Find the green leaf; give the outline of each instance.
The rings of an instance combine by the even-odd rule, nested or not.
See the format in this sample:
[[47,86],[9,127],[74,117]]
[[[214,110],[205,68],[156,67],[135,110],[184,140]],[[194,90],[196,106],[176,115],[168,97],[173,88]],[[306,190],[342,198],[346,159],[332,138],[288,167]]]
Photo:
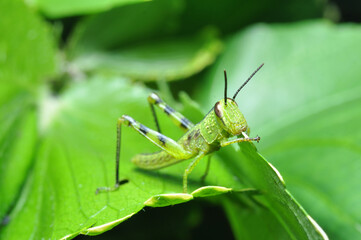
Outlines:
[[10,210],[14,202],[18,196],[18,193],[22,186],[32,161],[32,157],[37,139],[36,118],[35,111],[29,107],[29,97],[25,94],[16,96],[5,104],[0,106],[0,117],[1,121],[0,134],[0,173],[1,177],[0,184],[0,195],[2,196],[0,199],[0,219],[3,219]]
[[[112,186],[114,182],[114,171],[115,131],[116,119],[123,114],[128,114],[148,126],[153,126],[153,120],[145,114],[151,115],[146,99],[149,92],[143,87],[118,78],[106,79],[102,77],[95,77],[86,82],[81,82],[71,87],[52,105],[54,112],[47,125],[43,125],[44,139],[37,154],[34,169],[30,175],[22,193],[10,216],[11,221],[0,233],[3,238],[49,238],[74,237],[78,234],[94,235],[109,230],[146,206],[158,207],[172,205],[188,201],[196,197],[213,196],[230,192],[242,194],[259,193],[253,190],[255,186],[262,190],[262,195],[258,196],[256,202],[260,202],[292,223],[284,223],[294,235],[293,228],[297,228],[297,235],[301,240],[306,233],[315,238],[320,238],[300,207],[293,202],[273,169],[257,154],[252,144],[242,145],[242,159],[246,158],[244,170],[240,170],[237,158],[239,152],[228,152],[226,157],[213,156],[210,171],[205,183],[200,180],[206,167],[206,161],[201,161],[194,170],[189,179],[189,191],[194,191],[190,194],[179,194],[182,190],[182,174],[190,162],[186,161],[159,171],[141,171],[129,161],[136,153],[156,151],[151,143],[129,128],[122,127],[122,146],[120,176],[129,180],[129,183],[122,185],[118,191],[95,195],[96,187]],[[160,120],[166,135],[176,139],[182,134],[162,113]],[[295,218],[288,219],[289,212],[297,214]],[[191,108],[192,104],[188,104],[187,109]],[[212,185],[207,187],[198,188],[205,185]],[[261,175],[261,183],[257,180]],[[24,228],[23,222],[28,222]],[[47,97],[44,101],[50,101]]]
[[88,14],[100,12],[108,10],[116,6],[120,6],[124,5],[137,3],[151,0],[105,0],[101,1],[91,0],[93,1],[79,0],[75,1],[67,0],[60,1],[56,0],[34,0],[29,3],[33,5],[42,12],[49,18],[57,18]]
[[222,96],[223,80],[222,72],[224,68],[228,70],[229,88],[230,96],[253,71],[264,61],[265,66],[238,95],[237,101],[249,124],[254,135],[258,134],[261,138],[259,149],[280,171],[291,191],[302,205],[320,224],[333,239],[355,239],[360,238],[361,207],[360,203],[361,195],[357,190],[361,179],[359,172],[361,155],[361,133],[359,125],[361,118],[360,110],[361,72],[359,65],[359,57],[361,53],[361,42],[360,26],[347,24],[337,26],[326,22],[305,22],[291,25],[258,25],[236,35],[227,42],[225,51],[206,77],[207,83],[202,83],[198,96],[203,106],[209,107]]
[[[182,192],[182,174],[189,163],[185,162],[163,170],[152,172],[140,171],[128,160],[137,153],[153,151],[157,149],[131,129],[124,128],[122,135],[122,148],[120,173],[122,177],[127,178],[131,181],[114,193],[94,195],[96,188],[102,186],[110,186],[114,184],[114,162],[116,119],[123,114],[128,114],[150,127],[154,124],[151,118],[144,117],[145,112],[151,114],[146,98],[150,92],[140,86],[130,84],[122,79],[103,79],[98,77],[87,82],[80,83],[66,91],[62,97],[52,105],[53,112],[47,125],[41,126],[44,130],[44,139],[36,156],[35,166],[28,179],[20,198],[10,215],[11,221],[1,233],[1,237],[8,239],[21,237],[26,238],[31,235],[35,238],[59,238],[69,235],[74,236],[79,233],[96,234],[109,229],[143,208],[148,200],[156,195],[167,193],[177,193]],[[238,189],[242,188],[239,182],[234,181],[220,161],[214,161],[213,165],[216,170],[208,179],[215,185],[222,185]],[[205,168],[205,161],[196,168],[188,185],[192,191],[202,185],[200,178]],[[182,134],[164,115],[160,119],[167,135],[176,138]],[[168,202],[175,205],[178,200]],[[27,221],[26,228],[22,225]]]
[[179,16],[182,10],[182,0],[157,0],[119,7],[106,12],[88,17],[81,21],[75,26],[75,30],[70,37],[70,42],[67,47],[67,52],[70,58],[73,58],[80,55],[92,52],[107,51],[111,51],[117,48],[133,46],[134,44],[143,43],[151,39],[157,39],[168,35],[174,32]]
[[235,196],[231,196],[233,197],[223,198],[222,203],[226,212],[228,218],[232,228],[235,239],[290,239],[290,237],[274,214],[267,208],[265,208],[261,205],[254,202],[251,196],[244,196],[236,198]]
[[14,204],[19,196],[19,192],[23,185],[32,162],[35,149],[38,138],[37,119],[37,114],[34,107],[39,87],[44,81],[46,77],[52,74],[55,70],[55,55],[54,42],[46,25],[37,17],[28,10],[21,1],[17,1],[6,0],[0,2],[0,9],[7,9],[3,11],[0,23],[0,86],[0,166],[0,220],[7,219],[7,215],[11,210]]
[[73,60],[72,64],[84,71],[93,71],[109,73],[115,73],[135,79],[146,81],[153,81],[162,79],[171,80],[176,80],[188,77],[199,72],[214,61],[221,49],[221,42],[215,35],[213,31],[205,31],[197,36],[188,38],[182,38],[160,41],[109,52],[90,52],[77,57]]
[[[281,222],[283,229],[279,232],[273,234],[280,237],[287,234],[288,238],[293,239],[328,239],[326,235],[318,225],[303,209],[286,189],[285,184],[282,177],[276,168],[275,168],[260,155],[255,151],[255,147],[251,144],[245,143],[240,145],[241,152],[237,153],[234,149],[229,148],[219,153],[228,166],[229,173],[238,178],[244,183],[246,187],[251,187],[256,189],[262,193],[253,197],[257,203],[263,205],[267,210],[262,212],[272,212],[274,218],[269,218],[263,219],[263,224],[274,224],[275,217]],[[253,238],[259,234],[251,232]],[[244,224],[248,225],[249,223]]]
[[[131,129],[122,127],[122,146],[120,176],[129,180],[127,184],[120,186],[119,191],[95,195],[96,188],[102,186],[112,186],[114,182],[115,127],[117,118],[123,114],[128,114],[149,127],[154,124],[151,118],[143,116],[151,113],[146,100],[149,90],[119,78],[105,79],[101,77],[96,77],[86,82],[78,83],[67,90],[53,106],[55,112],[48,124],[44,126],[45,138],[38,151],[34,168],[21,195],[21,199],[10,214],[11,221],[1,233],[1,237],[8,239],[33,236],[37,238],[57,238],[66,237],[71,238],[79,234],[93,235],[109,230],[139,211],[145,206],[152,206],[156,207],[172,205],[188,201],[196,197],[212,196],[240,190],[240,194],[253,193],[255,187],[261,190],[262,195],[254,196],[255,205],[259,202],[271,210],[274,215],[280,216],[291,236],[306,240],[306,234],[316,239],[320,237],[306,215],[285,190],[282,182],[274,171],[264,159],[258,155],[252,144],[241,144],[242,153],[227,151],[221,154],[223,161],[217,155],[213,156],[210,171],[205,183],[200,180],[207,163],[202,160],[189,177],[189,189],[192,194],[179,194],[182,190],[182,175],[188,164],[188,161],[157,171],[141,171],[129,161],[137,153],[155,151],[155,147]],[[160,120],[167,136],[177,139],[182,133],[162,113]],[[203,188],[198,188],[205,185],[213,185]],[[22,223],[27,221],[26,228]],[[50,101],[47,97],[44,101]],[[236,158],[242,158],[241,162]]]
[[326,2],[311,0],[298,0],[279,2],[265,0],[247,1],[227,0],[229,1],[205,0],[185,0],[184,9],[179,21],[179,31],[189,33],[195,32],[195,31],[209,25],[217,27],[221,33],[228,34],[232,34],[236,31],[257,22],[292,22],[307,19],[311,19],[320,18],[324,16]]
[[9,99],[20,90],[24,90],[34,93],[39,85],[45,81],[44,77],[53,74],[55,67],[55,45],[47,25],[25,7],[21,2],[17,1],[3,0],[0,3],[0,9],[6,9],[6,11],[2,11],[2,20],[0,23],[0,30],[1,34],[0,43],[0,104]]
[[161,0],[118,8],[89,18],[82,22],[76,29],[71,37],[67,52],[73,67],[82,71],[110,73],[144,81],[165,80],[176,80],[187,77],[199,72],[212,63],[221,50],[222,45],[217,33],[214,29],[208,28],[190,36],[173,36],[182,10],[182,1],[176,0]]

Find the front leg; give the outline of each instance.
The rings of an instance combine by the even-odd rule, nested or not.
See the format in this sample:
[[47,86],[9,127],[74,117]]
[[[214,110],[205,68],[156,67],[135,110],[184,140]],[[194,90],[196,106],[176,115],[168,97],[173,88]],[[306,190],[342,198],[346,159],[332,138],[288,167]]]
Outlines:
[[236,143],[248,141],[248,142],[255,141],[259,142],[260,138],[259,136],[254,137],[256,138],[251,138],[244,132],[242,132],[242,136],[243,134],[244,138],[239,138],[231,140],[227,140],[227,139],[223,141],[221,141],[221,147],[224,147],[234,143]]

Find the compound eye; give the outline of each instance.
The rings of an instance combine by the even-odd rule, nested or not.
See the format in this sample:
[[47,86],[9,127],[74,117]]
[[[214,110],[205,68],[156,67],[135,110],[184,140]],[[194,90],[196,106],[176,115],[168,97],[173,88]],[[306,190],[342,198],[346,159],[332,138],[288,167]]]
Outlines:
[[223,110],[221,106],[220,102],[217,102],[214,107],[215,114],[220,118],[224,117],[223,116]]

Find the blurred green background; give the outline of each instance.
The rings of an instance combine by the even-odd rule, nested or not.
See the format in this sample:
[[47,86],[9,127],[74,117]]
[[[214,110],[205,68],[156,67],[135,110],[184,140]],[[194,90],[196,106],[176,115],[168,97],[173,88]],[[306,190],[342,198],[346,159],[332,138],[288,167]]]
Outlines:
[[[239,94],[237,101],[251,128],[251,136],[260,135],[261,141],[256,146],[259,153],[279,171],[285,181],[287,189],[278,188],[294,197],[300,206],[290,210],[296,220],[308,218],[299,212],[303,209],[320,225],[330,239],[361,239],[361,110],[361,1],[293,0],[222,1],[210,0],[109,0],[105,1],[63,0],[0,0],[0,239],[58,239],[64,237],[80,239],[200,239],[316,239],[323,235],[308,235],[307,224],[294,225],[284,220],[290,216],[273,208],[270,201],[249,195],[228,194],[164,208],[143,208],[145,199],[161,193],[181,192],[181,176],[187,163],[154,173],[139,172],[128,161],[124,161],[119,174],[132,180],[122,194],[94,196],[95,187],[113,184],[116,118],[126,113],[147,126],[154,127],[146,96],[156,90],[166,102],[194,122],[198,122],[224,94],[223,69],[228,73],[228,95],[232,95],[241,84],[262,62],[266,65]],[[241,159],[248,154],[240,145],[242,155],[237,152],[237,146],[222,150],[216,155],[207,184],[241,189],[256,188],[266,196],[274,196],[253,182],[254,173],[238,170],[253,164]],[[153,151],[157,149],[131,130],[124,129],[122,159],[129,159],[136,153]],[[88,228],[103,225],[140,211],[136,215],[109,231],[95,237],[85,236]],[[176,139],[182,135],[159,111],[161,127],[166,135]],[[202,185],[197,180],[205,166],[205,161],[196,168],[189,186],[194,190]],[[280,205],[288,209],[293,198],[279,197]],[[263,177],[268,181],[271,174]],[[297,235],[298,230],[306,235]]]

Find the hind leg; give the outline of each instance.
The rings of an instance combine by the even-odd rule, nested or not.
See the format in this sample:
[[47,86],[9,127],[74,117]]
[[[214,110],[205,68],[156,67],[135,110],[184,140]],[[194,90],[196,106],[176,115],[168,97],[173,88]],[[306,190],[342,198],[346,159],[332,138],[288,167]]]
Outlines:
[[[187,152],[182,146],[172,139],[158,132],[148,128],[142,124],[136,121],[132,117],[124,115],[118,119],[117,126],[117,137],[116,154],[115,185],[112,187],[101,187],[96,190],[96,193],[114,191],[118,189],[119,187],[126,180],[119,180],[119,161],[120,157],[121,135],[121,125],[125,124],[130,127],[131,127],[143,136],[162,149],[167,153],[173,157],[174,161],[178,161],[183,159],[187,159],[191,157],[191,153]],[[153,168],[160,168],[155,164],[157,164],[155,161]]]

